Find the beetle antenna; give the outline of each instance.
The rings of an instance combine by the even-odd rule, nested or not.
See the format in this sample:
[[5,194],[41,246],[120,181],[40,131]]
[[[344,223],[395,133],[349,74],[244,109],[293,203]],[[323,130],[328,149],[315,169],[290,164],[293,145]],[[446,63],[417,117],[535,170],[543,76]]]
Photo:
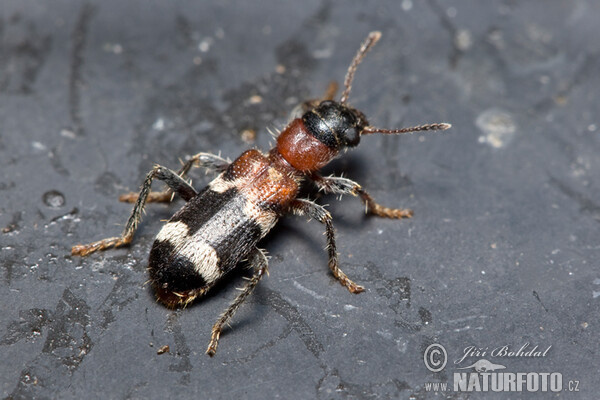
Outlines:
[[340,99],[340,103],[343,104],[347,101],[350,93],[355,72],[358,66],[361,62],[365,56],[368,51],[374,46],[381,37],[381,32],[377,31],[374,31],[369,33],[368,37],[366,39],[361,45],[350,66],[345,77],[344,85],[345,87]]
[[400,134],[416,132],[427,131],[445,130],[450,128],[452,124],[444,123],[436,123],[434,124],[428,124],[405,128],[397,129],[383,129],[369,126],[364,128],[360,134],[364,135],[376,133],[389,134]]

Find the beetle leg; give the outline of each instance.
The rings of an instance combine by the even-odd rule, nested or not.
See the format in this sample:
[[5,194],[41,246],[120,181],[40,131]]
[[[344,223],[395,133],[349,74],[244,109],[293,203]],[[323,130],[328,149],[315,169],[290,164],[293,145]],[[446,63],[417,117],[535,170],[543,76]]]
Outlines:
[[297,199],[292,203],[291,210],[295,215],[307,215],[324,224],[325,226],[327,241],[327,247],[329,259],[328,265],[333,274],[340,282],[344,286],[352,293],[360,293],[364,291],[364,288],[350,280],[344,272],[338,267],[338,255],[335,240],[335,231],[332,222],[331,214],[323,207],[309,200],[303,199]]
[[396,209],[385,207],[375,202],[371,195],[364,190],[359,184],[347,178],[332,176],[324,177],[315,173],[311,177],[317,186],[326,193],[330,193],[342,195],[347,194],[360,197],[361,201],[365,204],[366,212],[380,217],[396,219],[405,218],[409,218],[413,216],[413,211],[409,209]]
[[242,289],[242,291],[230,305],[221,315],[217,321],[213,326],[210,342],[206,352],[211,357],[215,355],[217,348],[220,335],[222,331],[222,327],[230,320],[240,306],[252,292],[263,276],[267,273],[268,261],[266,256],[263,250],[255,248],[251,254],[250,259],[250,263],[255,272]]
[[156,165],[147,175],[141,189],[139,195],[136,195],[136,202],[123,232],[120,237],[113,237],[87,244],[73,246],[71,251],[72,255],[85,256],[99,250],[103,250],[114,247],[119,247],[128,244],[132,241],[133,237],[141,219],[142,212],[151,189],[152,181],[156,178],[165,182],[173,192],[178,194],[187,201],[197,194],[194,188],[189,184],[175,172],[162,166]]
[[[185,179],[185,177],[191,168],[196,165],[198,167],[221,172],[225,170],[229,166],[230,162],[216,155],[209,153],[199,153],[192,156],[187,156],[181,168],[177,171],[177,175]],[[171,187],[167,186],[166,190],[155,192],[149,192],[146,202],[163,202],[168,203],[172,200],[174,191]],[[138,197],[138,193],[131,192],[121,195],[118,200],[122,202],[135,203]]]

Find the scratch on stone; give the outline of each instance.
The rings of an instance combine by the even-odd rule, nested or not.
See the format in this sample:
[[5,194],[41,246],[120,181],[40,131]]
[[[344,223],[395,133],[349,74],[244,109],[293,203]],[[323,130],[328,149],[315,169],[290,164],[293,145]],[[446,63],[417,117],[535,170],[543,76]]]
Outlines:
[[304,320],[296,308],[282,298],[279,293],[264,287],[262,291],[266,293],[266,303],[270,306],[290,323],[293,329],[298,335],[308,350],[318,359],[320,355],[324,350],[323,345],[318,341],[314,332],[310,326]]
[[570,198],[578,203],[582,212],[589,213],[596,221],[600,222],[600,205],[594,202],[594,201],[583,194],[574,190],[556,178],[550,175],[550,183],[554,186],[558,188],[561,192]]
[[50,49],[52,40],[50,35],[43,35],[38,32],[34,23],[25,21],[19,14],[15,14],[9,20],[7,28],[12,34],[4,35],[4,23],[0,19],[0,92],[8,92],[24,94],[29,94],[33,92],[35,82],[39,72],[44,64]]
[[548,312],[548,310],[543,303],[540,298],[538,293],[534,290],[533,293],[533,295],[541,305],[546,312]]
[[441,26],[447,31],[452,39],[453,50],[449,57],[449,64],[452,69],[455,69],[459,61],[465,50],[465,49],[458,44],[461,43],[457,40],[457,36],[459,31],[454,24],[440,4],[433,0],[429,0],[429,5],[431,9],[438,17],[440,21]]
[[70,65],[69,86],[69,110],[73,131],[80,136],[84,134],[83,124],[80,107],[81,97],[82,71],[84,63],[84,51],[90,22],[94,12],[93,6],[85,4],[80,11],[79,16],[72,33],[72,45]]
[[190,384],[190,373],[193,368],[190,359],[191,350],[188,346],[180,324],[178,320],[180,313],[176,311],[170,315],[167,321],[167,330],[173,333],[175,345],[175,354],[179,360],[179,363],[174,363],[169,366],[170,371],[183,373],[179,383],[186,384]]
[[482,319],[489,318],[489,316],[483,315],[473,315],[465,317],[449,320],[445,322],[447,324],[456,324],[464,322],[473,320],[474,319]]
[[247,356],[234,359],[230,361],[224,361],[222,365],[237,364],[241,364],[249,362],[253,360],[257,355],[261,354],[264,350],[272,347],[289,336],[292,332],[292,328],[291,324],[288,324],[279,336],[269,341],[262,345],[257,348]]
[[297,288],[303,292],[308,294],[313,297],[320,300],[325,298],[325,296],[320,295],[314,291],[307,288],[303,286],[299,283],[297,281],[293,281],[293,285]]

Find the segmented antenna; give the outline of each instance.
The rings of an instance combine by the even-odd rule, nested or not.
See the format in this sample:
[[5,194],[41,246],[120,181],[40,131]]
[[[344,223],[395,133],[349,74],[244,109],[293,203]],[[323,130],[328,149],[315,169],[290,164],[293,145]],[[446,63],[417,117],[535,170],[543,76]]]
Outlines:
[[360,134],[364,135],[376,133],[389,134],[399,134],[417,132],[426,131],[445,130],[450,128],[452,124],[444,123],[437,123],[433,124],[428,124],[405,128],[395,129],[384,129],[373,127],[365,127]]
[[350,93],[355,72],[358,66],[361,62],[365,56],[368,51],[374,46],[381,37],[381,32],[377,31],[372,31],[368,36],[361,46],[354,58],[347,72],[344,83],[345,88],[342,94],[340,99],[340,103],[343,104],[347,101]]

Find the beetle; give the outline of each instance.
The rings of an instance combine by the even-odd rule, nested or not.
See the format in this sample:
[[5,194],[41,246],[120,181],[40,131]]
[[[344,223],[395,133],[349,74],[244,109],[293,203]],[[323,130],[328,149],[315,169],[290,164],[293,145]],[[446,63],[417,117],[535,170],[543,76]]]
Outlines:
[[[147,202],[170,202],[176,193],[187,202],[160,230],[150,252],[148,269],[151,283],[158,299],[168,307],[185,306],[204,294],[243,260],[248,260],[253,272],[241,292],[214,324],[206,353],[212,357],[216,352],[222,328],[229,320],[267,272],[268,262],[266,253],[256,245],[273,227],[281,217],[287,214],[306,215],[324,224],[327,243],[328,265],[335,278],[352,293],[360,293],[365,289],[354,282],[339,268],[334,229],[331,214],[322,206],[308,199],[297,197],[303,180],[313,181],[319,189],[327,193],[357,195],[365,205],[367,213],[386,218],[409,218],[414,214],[408,209],[392,209],[378,204],[358,183],[343,177],[319,175],[319,171],[344,150],[356,147],[363,136],[377,133],[394,134],[449,129],[450,123],[431,124],[399,129],[382,129],[370,126],[363,113],[347,104],[355,72],[365,55],[381,37],[381,33],[376,31],[368,35],[350,65],[344,81],[344,89],[339,101],[332,100],[335,90],[331,91],[324,99],[305,102],[301,105],[302,114],[290,122],[279,134],[275,145],[267,154],[255,149],[246,150],[233,163],[211,153],[199,153],[189,157],[177,172],[156,164],[145,179],[140,192],[122,195],[119,200],[136,204],[121,236],[72,247],[72,255],[85,256],[96,251],[130,244],[141,218],[142,211]],[[220,174],[198,193],[186,180],[186,174],[194,165],[219,172]],[[161,192],[151,192],[151,185],[155,178],[166,183],[167,189]]]

